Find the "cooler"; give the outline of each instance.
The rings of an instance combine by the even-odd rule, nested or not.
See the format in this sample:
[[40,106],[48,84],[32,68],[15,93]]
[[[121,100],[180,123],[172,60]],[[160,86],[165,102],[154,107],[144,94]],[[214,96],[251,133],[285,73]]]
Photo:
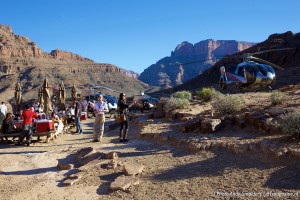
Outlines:
[[86,120],[87,118],[87,112],[82,112],[82,114],[80,118],[80,120]]
[[38,116],[39,119],[46,119],[46,114],[44,113],[39,113]]
[[36,123],[36,132],[50,132],[48,131],[53,130],[53,121],[51,120],[44,119],[42,120],[38,120]]

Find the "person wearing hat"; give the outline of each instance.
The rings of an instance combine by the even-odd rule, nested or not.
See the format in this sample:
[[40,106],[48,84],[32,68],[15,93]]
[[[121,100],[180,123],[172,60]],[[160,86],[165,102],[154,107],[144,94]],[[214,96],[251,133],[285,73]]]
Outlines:
[[105,114],[105,113],[109,112],[108,108],[107,103],[103,101],[103,96],[101,95],[99,95],[98,100],[95,104],[94,106],[94,110],[96,114],[96,117],[94,122],[93,135],[93,142],[97,142],[102,141],[103,134],[104,132]]

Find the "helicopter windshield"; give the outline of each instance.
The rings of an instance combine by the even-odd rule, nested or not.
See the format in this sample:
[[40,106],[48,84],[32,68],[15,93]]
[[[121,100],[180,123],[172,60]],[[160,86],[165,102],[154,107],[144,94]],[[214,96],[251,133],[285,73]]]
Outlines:
[[274,69],[270,66],[265,64],[260,64],[260,66],[262,66],[266,71],[271,73],[274,74],[275,74],[275,73]]
[[266,76],[268,71],[265,66],[257,65],[258,68],[261,73],[265,76]]
[[252,74],[254,74],[255,72],[255,74],[260,71],[256,65],[246,65],[244,68],[246,71]]

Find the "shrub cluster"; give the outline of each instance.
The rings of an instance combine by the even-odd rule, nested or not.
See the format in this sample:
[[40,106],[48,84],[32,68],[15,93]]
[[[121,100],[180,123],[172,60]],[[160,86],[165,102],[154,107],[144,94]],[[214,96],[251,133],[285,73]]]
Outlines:
[[166,103],[164,107],[167,112],[177,109],[188,108],[190,104],[190,102],[186,99],[184,99],[176,98],[173,97],[169,99]]
[[196,91],[197,97],[201,100],[205,102],[209,102],[210,101],[214,98],[219,98],[217,97],[221,95],[221,93],[217,91],[213,88],[202,88],[202,90]]
[[286,133],[292,135],[296,135],[299,139],[300,137],[300,111],[295,111],[290,113],[289,113],[282,116],[282,121],[281,125],[280,125],[284,133]]
[[270,99],[272,105],[277,105],[284,104],[286,100],[287,101],[288,100],[288,96],[283,92],[277,91],[275,91],[271,94]]
[[234,114],[240,112],[245,106],[245,104],[243,100],[240,96],[236,95],[226,95],[220,94],[213,98],[213,99],[211,103],[214,110],[222,115],[230,114]]
[[174,99],[175,98],[182,99],[186,99],[187,101],[191,101],[192,97],[192,94],[190,92],[186,91],[180,91],[173,94]]

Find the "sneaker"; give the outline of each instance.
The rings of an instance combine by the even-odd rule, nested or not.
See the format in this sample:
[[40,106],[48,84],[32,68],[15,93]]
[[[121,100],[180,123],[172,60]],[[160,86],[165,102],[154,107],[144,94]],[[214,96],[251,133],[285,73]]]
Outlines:
[[95,139],[91,142],[99,142],[99,140],[97,139]]
[[29,146],[30,146],[30,142],[27,142],[26,145]]
[[23,145],[19,142],[15,144],[15,146],[19,146]]
[[128,142],[130,140],[127,139],[123,139],[123,142]]
[[123,138],[122,140],[121,138],[119,142],[121,143],[124,142]]

